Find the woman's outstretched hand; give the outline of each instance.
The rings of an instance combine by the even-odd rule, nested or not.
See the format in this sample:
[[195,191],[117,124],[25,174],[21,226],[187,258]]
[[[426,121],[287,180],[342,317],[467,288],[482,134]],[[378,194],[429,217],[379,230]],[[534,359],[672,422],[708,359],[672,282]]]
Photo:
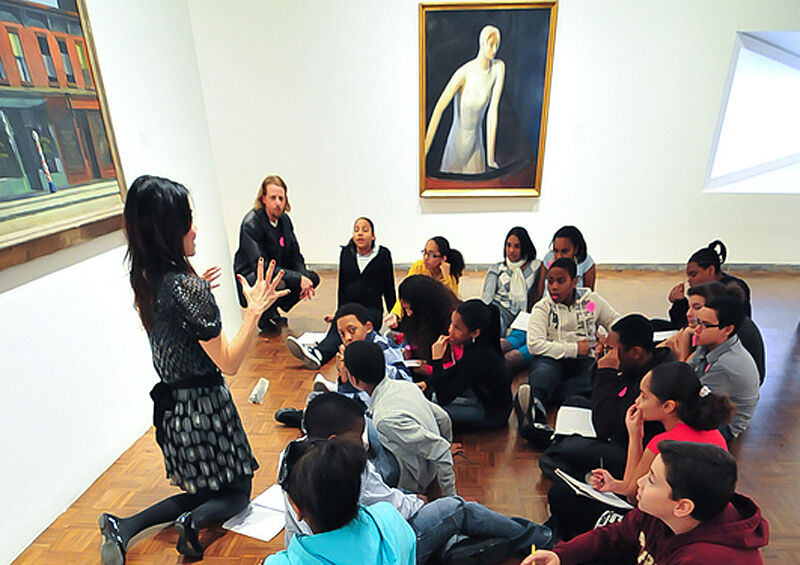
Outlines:
[[273,277],[275,266],[275,261],[271,260],[265,275],[264,268],[264,258],[259,258],[257,269],[257,278],[252,288],[243,276],[237,273],[237,276],[247,303],[246,309],[250,310],[259,315],[259,316],[271,306],[277,299],[290,293],[290,289],[276,290],[284,274],[282,269]]

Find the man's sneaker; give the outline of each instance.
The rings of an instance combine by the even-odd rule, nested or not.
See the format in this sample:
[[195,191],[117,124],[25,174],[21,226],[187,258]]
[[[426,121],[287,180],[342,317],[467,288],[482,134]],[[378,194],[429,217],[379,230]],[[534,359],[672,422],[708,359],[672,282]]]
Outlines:
[[531,413],[531,405],[530,401],[531,397],[529,384],[521,384],[519,387],[517,392],[514,397],[513,402],[515,414],[518,422],[518,427],[521,428],[532,420]]
[[286,345],[290,352],[294,356],[302,362],[307,369],[316,370],[320,368],[322,359],[316,347],[310,347],[303,344],[293,336],[289,336],[286,341]]
[[509,540],[504,538],[485,538],[481,539],[471,538],[467,538],[456,543],[447,550],[443,556],[442,562],[446,565],[492,565],[500,563],[510,555],[511,549]]
[[313,390],[316,392],[336,392],[338,388],[337,383],[327,380],[322,374],[318,373],[315,378],[313,384]]

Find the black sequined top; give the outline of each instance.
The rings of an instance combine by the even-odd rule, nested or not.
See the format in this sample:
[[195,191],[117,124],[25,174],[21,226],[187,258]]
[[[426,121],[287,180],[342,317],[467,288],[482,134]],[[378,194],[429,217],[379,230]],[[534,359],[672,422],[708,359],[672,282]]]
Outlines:
[[220,311],[210,290],[209,283],[193,274],[168,273],[164,277],[158,289],[152,327],[149,336],[155,369],[162,382],[170,385],[174,403],[161,417],[162,440],[161,446],[168,478],[188,492],[193,493],[203,489],[218,490],[242,476],[251,476],[258,467],[228,388],[225,384],[206,386],[186,387],[187,381],[220,374],[219,369],[202,348],[199,342],[216,338],[221,332]]
[[167,273],[164,278],[157,294],[150,340],[154,366],[161,380],[169,385],[185,379],[219,373],[219,369],[200,346],[199,340],[206,341],[217,337],[221,331],[220,311],[206,281],[196,276],[173,273]]

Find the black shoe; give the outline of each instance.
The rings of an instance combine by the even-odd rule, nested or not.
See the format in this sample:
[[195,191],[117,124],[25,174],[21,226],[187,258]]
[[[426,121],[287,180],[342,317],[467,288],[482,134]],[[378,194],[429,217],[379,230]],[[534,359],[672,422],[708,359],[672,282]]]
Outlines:
[[278,315],[274,320],[278,325],[287,326],[288,324],[288,318],[285,316]]
[[121,536],[118,517],[105,513],[99,517],[98,524],[103,538],[100,551],[102,561],[104,565],[124,565],[126,552],[126,543]]
[[534,396],[530,405],[531,417],[532,421],[537,423],[546,424],[547,422],[547,412],[545,407],[541,400]]
[[283,424],[288,427],[296,428],[300,428],[303,416],[303,410],[300,410],[292,408],[284,408],[277,410],[274,416],[275,420]]
[[535,449],[542,451],[546,450],[551,445],[554,431],[550,426],[538,422],[534,422],[524,425],[519,431],[520,435],[534,446]]
[[263,333],[267,333],[272,334],[280,332],[280,327],[278,323],[275,318],[265,317],[262,316],[258,323],[259,330]]
[[444,565],[492,565],[500,563],[510,555],[510,543],[508,539],[502,538],[486,538],[482,539],[468,538],[456,543],[447,550],[443,556],[442,561]]
[[177,551],[183,555],[193,559],[203,559],[204,549],[200,543],[196,525],[194,522],[191,512],[185,512],[178,517],[175,522],[175,528],[179,535],[178,541],[176,547]]

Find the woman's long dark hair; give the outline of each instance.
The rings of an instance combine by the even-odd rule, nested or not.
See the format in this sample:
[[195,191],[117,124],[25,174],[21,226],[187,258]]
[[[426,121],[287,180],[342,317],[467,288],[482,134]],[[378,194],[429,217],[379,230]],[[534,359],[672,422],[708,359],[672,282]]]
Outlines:
[[405,338],[408,343],[417,348],[417,354],[427,361],[431,361],[431,345],[442,335],[447,333],[452,312],[458,304],[458,299],[450,290],[441,283],[425,275],[412,275],[401,282],[399,289],[399,298],[408,303],[412,311],[412,316],[404,315],[399,328],[405,333]]
[[731,402],[727,394],[718,394],[707,389],[701,397],[702,386],[694,371],[688,364],[681,362],[667,362],[656,366],[651,370],[650,391],[663,403],[670,399],[677,403],[676,414],[680,420],[695,430],[712,430],[729,423],[736,410],[736,405]]
[[480,335],[475,339],[475,344],[485,345],[499,354],[501,353],[500,344],[500,318],[499,311],[495,305],[486,305],[481,299],[470,299],[460,304],[456,309],[464,323],[471,332],[480,328]]
[[187,189],[182,185],[165,178],[147,175],[142,175],[133,182],[127,194],[124,210],[124,227],[128,243],[126,257],[129,264],[131,286],[134,292],[135,303],[144,327],[149,332],[151,328],[157,287],[163,275],[167,272],[195,273],[185,254],[183,239],[192,226],[192,213]]
[[446,260],[450,266],[450,272],[457,282],[459,281],[465,268],[465,264],[463,256],[460,251],[451,247],[448,240],[442,236],[435,236],[430,238],[436,245],[440,254],[446,258]]

